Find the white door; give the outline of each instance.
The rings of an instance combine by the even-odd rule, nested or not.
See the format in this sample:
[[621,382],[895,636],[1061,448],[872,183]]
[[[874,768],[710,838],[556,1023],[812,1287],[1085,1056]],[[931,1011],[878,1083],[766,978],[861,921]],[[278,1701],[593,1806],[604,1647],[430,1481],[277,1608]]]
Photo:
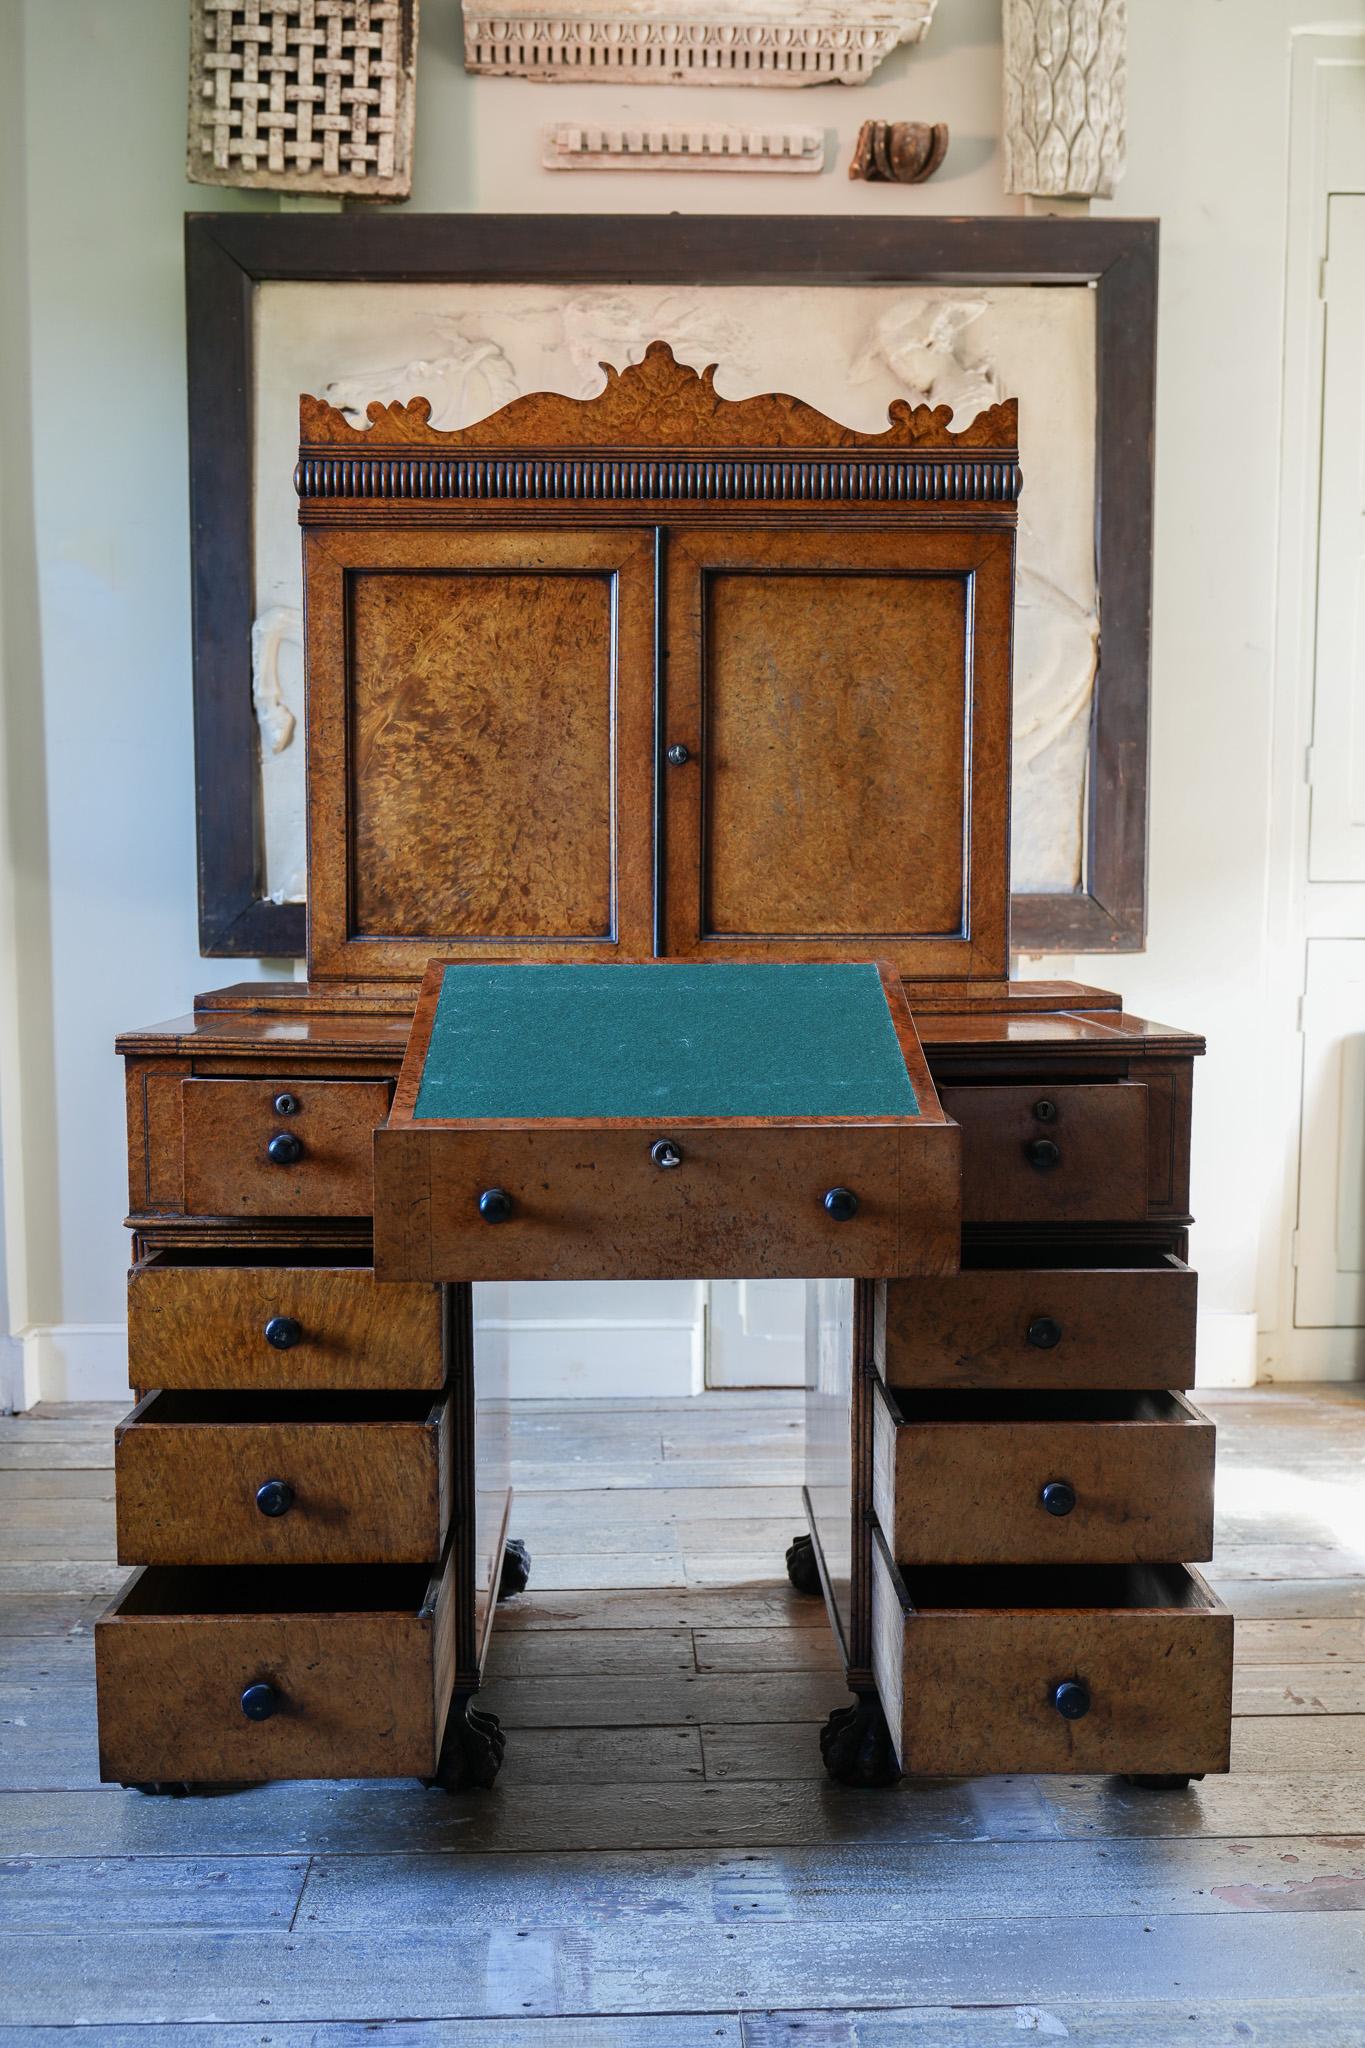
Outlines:
[[709,1388],[802,1387],[805,1382],[806,1285],[802,1280],[758,1280],[709,1282],[705,1382]]
[[1365,881],[1365,193],[1336,193],[1329,199],[1327,260],[1324,274],[1325,328],[1315,656],[1309,881]]
[[1295,1322],[1300,1328],[1365,1326],[1365,938],[1313,939],[1308,944],[1307,985],[1303,1008],[1304,1086],[1298,1225],[1295,1242]]

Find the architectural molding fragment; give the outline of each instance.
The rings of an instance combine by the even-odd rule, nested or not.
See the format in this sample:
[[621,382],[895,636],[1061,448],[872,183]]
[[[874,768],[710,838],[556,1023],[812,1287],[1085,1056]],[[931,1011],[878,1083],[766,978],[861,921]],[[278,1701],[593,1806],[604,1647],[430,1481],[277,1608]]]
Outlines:
[[463,0],[466,68],[471,72],[552,82],[628,78],[631,84],[794,86],[863,83],[893,48],[922,40],[931,23],[938,0],[544,0],[518,0],[509,8],[495,11],[479,0]]
[[192,182],[303,194],[403,199],[410,193],[418,0],[191,0],[187,175]]
[[1004,38],[1006,191],[1027,195],[1062,198],[1111,198],[1124,171],[1126,94],[1126,0],[1004,0]]
[[819,127],[791,126],[752,128],[718,124],[616,127],[561,122],[545,132],[543,167],[555,170],[637,170],[819,173],[825,162],[825,132]]

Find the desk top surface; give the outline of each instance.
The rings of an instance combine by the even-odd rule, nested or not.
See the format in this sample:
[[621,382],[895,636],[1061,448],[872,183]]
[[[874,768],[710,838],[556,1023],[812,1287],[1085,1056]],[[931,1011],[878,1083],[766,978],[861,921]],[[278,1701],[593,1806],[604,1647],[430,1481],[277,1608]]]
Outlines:
[[877,966],[871,963],[557,966],[455,964],[444,969],[413,1114],[414,1120],[685,1118],[870,1118],[919,1116],[920,1109]]

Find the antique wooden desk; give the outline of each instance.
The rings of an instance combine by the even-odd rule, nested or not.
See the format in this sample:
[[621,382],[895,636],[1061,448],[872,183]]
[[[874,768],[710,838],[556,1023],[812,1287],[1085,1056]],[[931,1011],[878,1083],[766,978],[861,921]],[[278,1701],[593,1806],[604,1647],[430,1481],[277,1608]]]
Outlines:
[[[868,1785],[905,1771],[1117,1770],[1163,1784],[1227,1765],[1232,1624],[1189,1563],[1210,1553],[1213,1431],[1192,1407],[1194,1278],[1185,1265],[1192,1036],[1133,1019],[1104,991],[1007,982],[1009,658],[1017,465],[1015,409],[1000,405],[954,436],[945,414],[896,406],[886,434],[857,435],[788,398],[726,402],[659,344],[593,401],[527,398],[461,433],[434,433],[424,403],[373,409],[366,429],[305,398],[298,472],[307,600],[311,979],[201,996],[190,1019],[127,1036],[134,1409],[117,1435],[119,1557],[144,1567],[96,1628],[103,1775],[149,1787],[306,1775],[422,1775],[447,1785],[492,1782],[503,1738],[475,1704],[500,1584],[524,1585],[528,1561],[509,1544],[505,1458],[471,1338],[470,1282],[492,1276],[795,1274],[814,1277],[807,1531],[788,1554],[794,1584],[825,1595],[855,1698],[823,1737],[832,1773]],[[675,1030],[688,1007],[762,987],[771,1060],[711,1061],[697,1094]],[[582,1087],[606,979],[650,1070],[624,1062],[597,1093]],[[884,1056],[871,1096],[850,1097],[867,1000]],[[795,1074],[806,1088],[761,1105],[753,1089]]]

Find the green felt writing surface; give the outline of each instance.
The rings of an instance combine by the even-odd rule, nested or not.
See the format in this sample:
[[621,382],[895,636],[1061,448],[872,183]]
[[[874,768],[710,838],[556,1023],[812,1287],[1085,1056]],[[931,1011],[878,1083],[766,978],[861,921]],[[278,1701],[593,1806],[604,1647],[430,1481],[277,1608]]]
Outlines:
[[528,964],[450,965],[445,969],[414,1114],[417,1119],[880,1117],[918,1115],[918,1104],[874,964],[788,965],[727,963],[707,966],[627,965],[548,967]]

